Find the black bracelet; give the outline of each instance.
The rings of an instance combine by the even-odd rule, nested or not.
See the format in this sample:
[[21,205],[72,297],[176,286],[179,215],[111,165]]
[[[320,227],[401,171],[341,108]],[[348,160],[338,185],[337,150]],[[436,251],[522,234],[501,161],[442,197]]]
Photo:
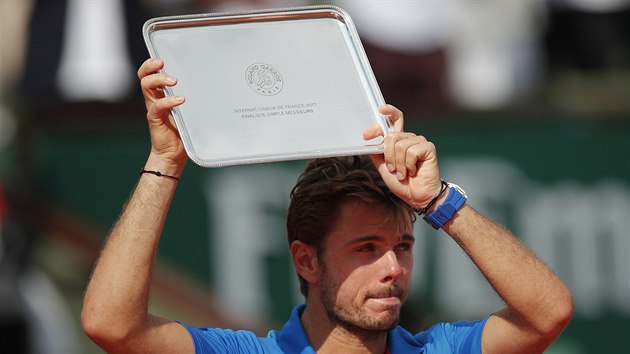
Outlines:
[[426,213],[437,201],[443,194],[448,188],[448,183],[443,180],[441,180],[441,186],[440,191],[437,196],[433,198],[425,208],[419,210],[415,210],[418,215],[422,215]]
[[177,177],[161,173],[160,171],[146,170],[143,168],[142,170],[141,168],[140,175],[147,173],[155,175],[159,177],[165,177],[173,179],[177,181],[181,180]]

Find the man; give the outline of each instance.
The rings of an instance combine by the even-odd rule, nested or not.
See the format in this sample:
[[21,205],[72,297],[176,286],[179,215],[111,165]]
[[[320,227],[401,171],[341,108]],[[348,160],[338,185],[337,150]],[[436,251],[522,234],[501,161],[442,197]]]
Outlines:
[[[262,339],[250,332],[215,329],[196,329],[148,313],[148,300],[153,262],[166,214],[187,157],[169,111],[184,102],[183,97],[165,97],[161,88],[176,85],[176,79],[157,72],[165,64],[160,60],[149,59],[141,66],[138,73],[145,98],[152,145],[143,173],[117,224],[112,231],[96,266],[86,292],[82,315],[83,327],[91,339],[108,352],[139,353],[238,353],[444,353],[448,352],[479,353],[537,353],[548,347],[570,321],[573,311],[572,296],[560,279],[509,233],[465,204],[465,193],[455,186],[441,182],[434,145],[423,137],[403,131],[403,114],[392,106],[381,107],[379,111],[393,121],[396,131],[384,136],[384,154],[371,156],[371,165],[363,158],[322,159],[311,162],[293,190],[287,225],[292,259],[299,277],[306,304],[295,308],[286,326]],[[407,295],[412,265],[412,224],[416,210],[420,210],[434,227],[440,227],[462,247],[506,304],[505,308],[479,321],[438,324],[427,331],[413,335],[396,326],[401,306]],[[364,138],[370,139],[384,134],[376,125],[364,131]]]

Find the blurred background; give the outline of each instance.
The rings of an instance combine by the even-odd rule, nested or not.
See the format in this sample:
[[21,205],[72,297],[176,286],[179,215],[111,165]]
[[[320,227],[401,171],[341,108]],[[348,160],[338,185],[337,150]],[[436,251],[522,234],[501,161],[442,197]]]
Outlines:
[[[443,178],[457,182],[469,192],[471,204],[512,230],[565,280],[576,301],[575,319],[547,353],[623,353],[630,347],[630,125],[630,0],[617,0],[415,1],[328,1],[343,8],[352,16],[386,101],[405,111],[407,129],[429,137],[439,148]],[[158,16],[325,3],[320,1],[85,0],[0,0],[0,353],[100,353],[82,332],[79,320],[83,291],[103,240],[133,188],[150,148],[144,108],[135,71],[148,56],[141,32],[143,21]],[[206,170],[189,162],[176,195],[162,239],[151,299],[152,312],[198,326],[225,326],[252,329],[262,335],[284,323],[292,306],[302,301],[288,255],[284,222],[289,192],[305,161],[292,162]],[[480,318],[499,308],[502,303],[453,241],[420,223],[416,228],[414,287],[401,321],[411,330],[423,330],[437,321]]]

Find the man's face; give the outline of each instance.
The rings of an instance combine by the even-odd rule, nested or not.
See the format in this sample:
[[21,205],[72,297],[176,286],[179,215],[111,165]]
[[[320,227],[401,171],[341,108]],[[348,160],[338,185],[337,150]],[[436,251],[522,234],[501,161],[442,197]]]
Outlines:
[[413,263],[412,248],[414,242],[411,223],[397,224],[397,219],[381,208],[355,201],[348,201],[343,204],[338,220],[326,238],[321,262],[320,295],[323,304],[331,321],[352,331],[386,331],[392,328],[398,323],[401,307],[408,294],[410,275]]

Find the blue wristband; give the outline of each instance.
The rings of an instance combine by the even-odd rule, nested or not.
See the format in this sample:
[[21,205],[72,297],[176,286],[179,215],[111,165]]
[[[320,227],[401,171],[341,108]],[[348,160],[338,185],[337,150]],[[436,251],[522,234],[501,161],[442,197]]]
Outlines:
[[467,196],[463,189],[456,185],[451,183],[448,183],[450,190],[445,201],[432,212],[424,217],[424,220],[430,224],[435,230],[442,228],[447,222],[451,220],[457,211],[463,206],[467,199]]

